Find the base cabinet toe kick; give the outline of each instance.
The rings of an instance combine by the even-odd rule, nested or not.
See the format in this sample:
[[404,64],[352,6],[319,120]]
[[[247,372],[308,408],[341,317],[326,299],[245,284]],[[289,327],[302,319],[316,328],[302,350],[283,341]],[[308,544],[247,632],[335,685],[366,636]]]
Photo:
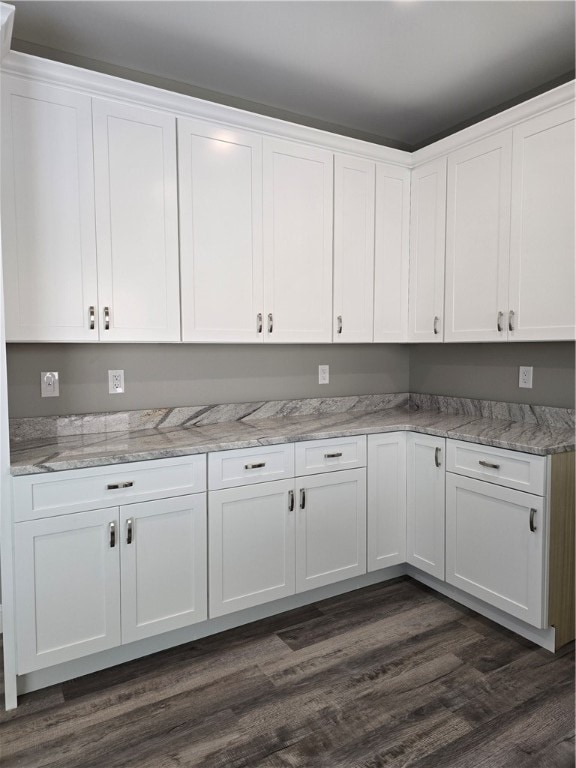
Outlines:
[[13,502],[9,548],[13,582],[4,586],[4,642],[7,710],[16,706],[17,694],[100,669],[301,605],[407,573],[552,651],[574,639],[574,521],[575,453],[541,456],[410,432],[311,441],[12,478]]

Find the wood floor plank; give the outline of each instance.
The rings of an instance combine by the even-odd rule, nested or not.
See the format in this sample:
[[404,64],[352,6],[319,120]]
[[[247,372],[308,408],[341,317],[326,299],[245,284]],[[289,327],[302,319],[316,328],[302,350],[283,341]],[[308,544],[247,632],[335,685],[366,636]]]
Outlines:
[[18,711],[0,714],[0,765],[4,768],[383,768],[574,768],[574,644],[554,656],[408,578],[402,578],[308,606],[20,698]]

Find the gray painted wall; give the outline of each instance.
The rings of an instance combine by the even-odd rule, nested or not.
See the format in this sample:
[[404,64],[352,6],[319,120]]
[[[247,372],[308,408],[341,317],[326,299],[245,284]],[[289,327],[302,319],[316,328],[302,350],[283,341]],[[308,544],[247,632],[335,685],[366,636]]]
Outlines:
[[[66,414],[198,404],[410,391],[566,407],[574,407],[574,344],[570,342],[550,343],[409,345],[251,345],[9,344],[7,348],[9,410],[12,417]],[[40,398],[40,371],[58,370],[60,375],[60,398]],[[125,369],[126,394],[109,396],[107,389],[107,370],[118,368]],[[534,365],[534,389],[518,389],[518,365]],[[330,385],[317,385],[318,364],[330,364]]]
[[[555,342],[551,343],[510,343],[415,345],[410,348],[410,390],[414,392],[447,395],[574,408],[575,392],[574,342]],[[518,369],[520,365],[534,366],[533,389],[519,389],[518,384]]]
[[[409,391],[409,349],[403,345],[276,345],[106,344],[8,344],[8,391],[10,416],[15,417],[139,409],[214,403],[382,393]],[[60,377],[60,398],[40,398],[40,371],[58,370]],[[124,369],[126,393],[122,395],[108,395],[107,369]],[[318,385],[318,364],[330,364],[330,384]]]

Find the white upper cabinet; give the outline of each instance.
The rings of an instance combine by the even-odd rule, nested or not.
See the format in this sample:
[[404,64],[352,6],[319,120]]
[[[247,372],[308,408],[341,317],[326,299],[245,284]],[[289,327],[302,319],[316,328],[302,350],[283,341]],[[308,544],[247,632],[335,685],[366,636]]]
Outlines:
[[512,134],[509,130],[466,147],[451,154],[448,159],[448,189],[446,239],[446,283],[444,340],[449,341],[491,341],[506,340],[508,317],[508,271],[509,257],[511,166]]
[[180,335],[177,194],[175,118],[155,111],[102,100],[94,100],[93,105],[96,211],[100,336],[101,341],[179,341]]
[[334,342],[371,342],[373,338],[374,260],[375,163],[346,155],[335,155],[334,198],[334,283],[333,338]]
[[94,187],[92,149],[91,101],[90,97],[54,87],[4,76],[2,83],[2,222],[6,325],[7,341],[89,341],[98,339],[97,322],[90,322],[98,303],[94,214]]
[[405,341],[407,337],[408,315],[409,236],[410,214],[410,173],[409,169],[377,163],[376,168],[374,285],[374,324],[373,341],[378,342],[396,342]]
[[412,170],[411,182],[409,308],[409,317],[408,340],[415,342],[442,342],[443,336],[444,286],[445,228],[446,200],[446,158],[441,158]]
[[326,150],[293,142],[264,138],[264,185],[264,329],[268,342],[330,342],[332,338],[332,242],[333,220],[333,154]]
[[570,104],[546,113],[519,125],[513,132],[512,189],[512,214],[510,260],[510,285],[508,311],[512,311],[509,338],[513,340],[561,340],[574,338],[574,258],[575,250],[574,227],[574,170],[575,164],[574,105]]
[[178,151],[180,210],[180,243],[182,298],[182,341],[217,342],[258,342],[263,340],[262,231],[262,140],[259,136],[210,123],[189,119],[178,119]]

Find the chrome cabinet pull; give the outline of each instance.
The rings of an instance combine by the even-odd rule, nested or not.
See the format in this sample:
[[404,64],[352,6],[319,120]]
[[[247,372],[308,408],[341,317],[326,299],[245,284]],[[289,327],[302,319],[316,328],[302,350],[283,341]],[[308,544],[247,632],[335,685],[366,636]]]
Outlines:
[[334,453],[330,453],[324,454],[324,457],[325,459],[336,458],[342,457],[343,453],[341,452],[336,452]]
[[133,521],[130,517],[126,522],[126,541],[127,545],[128,545],[132,544],[133,540]]
[[437,316],[434,317],[433,326],[433,331],[435,335],[438,335],[439,331],[438,326],[439,321],[439,317]]
[[264,462],[258,462],[260,463],[246,464],[245,466],[245,470],[250,470],[257,469],[265,467],[266,463]]
[[440,467],[441,465],[440,457],[441,455],[441,448],[436,446],[435,451],[435,463],[436,467]]
[[108,307],[104,307],[103,313],[104,317],[104,330],[109,330],[110,328],[110,308]]
[[89,329],[94,331],[95,327],[95,307],[96,306],[92,305],[89,308]]
[[495,469],[500,469],[501,465],[488,462],[483,460],[479,460],[479,464],[484,467]]
[[530,508],[530,517],[529,521],[530,531],[532,532],[536,532],[537,528],[535,524],[535,517],[538,511],[534,508]]
[[504,329],[502,326],[502,322],[503,314],[505,314],[501,311],[499,311],[497,317],[497,328],[498,332],[502,332]]
[[294,511],[294,491],[290,490],[288,493],[289,502],[288,509],[290,512]]
[[263,330],[263,317],[262,313],[258,313],[257,316],[257,334],[261,334]]
[[270,335],[273,331],[273,315],[274,314],[270,313],[268,315],[268,333],[270,333]]
[[300,489],[300,509],[305,509],[306,499],[306,490],[304,489]]
[[342,317],[341,315],[337,317],[337,334],[342,334],[343,326]]
[[514,331],[513,321],[515,314],[513,310],[509,310],[509,315],[508,328],[510,332]]
[[120,482],[112,484],[108,484],[107,486],[107,490],[113,490],[129,488],[133,486],[134,485],[134,481],[123,481],[125,482]]
[[116,523],[114,522],[110,522],[109,525],[109,544],[110,548],[114,548],[116,544]]

